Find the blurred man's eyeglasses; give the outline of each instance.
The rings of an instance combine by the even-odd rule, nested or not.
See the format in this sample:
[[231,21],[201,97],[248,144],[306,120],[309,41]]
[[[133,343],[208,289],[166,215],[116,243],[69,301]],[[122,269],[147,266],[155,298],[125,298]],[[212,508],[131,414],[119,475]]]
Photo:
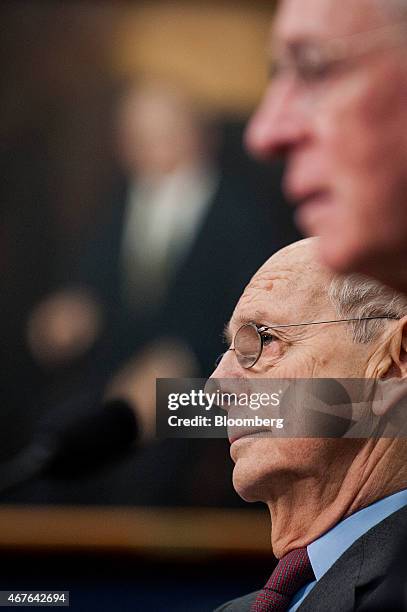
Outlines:
[[[233,345],[225,352],[234,351],[239,365],[245,369],[251,369],[259,360],[263,351],[263,347],[276,338],[269,332],[275,329],[337,323],[366,321],[377,320],[398,320],[397,317],[383,316],[365,317],[300,323],[292,324],[279,324],[271,326],[261,326],[254,323],[248,323],[241,326],[237,331],[233,339]],[[215,363],[215,368],[218,366],[221,360],[226,353],[222,353],[217,359]]]
[[289,75],[294,78],[296,82],[305,85],[315,84],[333,75],[336,70],[344,67],[355,58],[359,58],[371,52],[407,43],[407,22],[402,22],[341,38],[337,38],[319,43],[295,43],[288,48],[284,56],[279,58],[277,53],[271,65],[270,75],[272,80],[281,76]]

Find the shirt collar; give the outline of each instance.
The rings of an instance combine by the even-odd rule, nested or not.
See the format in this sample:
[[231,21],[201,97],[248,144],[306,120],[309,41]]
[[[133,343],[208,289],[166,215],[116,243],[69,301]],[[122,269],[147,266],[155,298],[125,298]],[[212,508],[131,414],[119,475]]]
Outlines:
[[309,545],[307,549],[316,580],[320,580],[322,577],[339,558],[354,542],[373,527],[398,510],[407,505],[407,488],[401,491],[384,498],[374,503],[343,520],[330,530]]

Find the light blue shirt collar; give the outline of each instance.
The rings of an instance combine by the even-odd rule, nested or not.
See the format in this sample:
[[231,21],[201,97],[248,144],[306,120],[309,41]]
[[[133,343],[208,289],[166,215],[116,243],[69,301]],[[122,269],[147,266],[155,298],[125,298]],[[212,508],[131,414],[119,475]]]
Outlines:
[[352,544],[369,530],[395,512],[407,505],[407,488],[399,492],[384,498],[359,511],[342,521],[308,546],[307,550],[316,580],[304,586],[296,593],[290,605],[289,612],[295,612],[316,584]]
[[334,527],[308,546],[307,549],[311,564],[317,581],[319,580],[353,543],[373,527],[398,510],[407,505],[407,489],[406,489],[378,501],[359,511],[343,520]]

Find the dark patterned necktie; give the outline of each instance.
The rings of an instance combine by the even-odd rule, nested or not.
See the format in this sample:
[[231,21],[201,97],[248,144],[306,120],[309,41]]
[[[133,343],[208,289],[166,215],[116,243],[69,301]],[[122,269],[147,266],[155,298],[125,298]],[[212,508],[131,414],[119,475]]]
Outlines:
[[306,548],[300,548],[292,551],[283,557],[279,562],[265,586],[259,593],[251,607],[251,612],[286,612],[289,608],[292,598],[301,587],[315,579],[314,573],[310,562]]

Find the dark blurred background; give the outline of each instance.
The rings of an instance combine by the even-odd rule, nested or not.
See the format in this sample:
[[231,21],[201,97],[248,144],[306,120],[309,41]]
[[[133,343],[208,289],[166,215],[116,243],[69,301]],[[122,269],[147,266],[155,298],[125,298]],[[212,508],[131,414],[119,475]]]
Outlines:
[[[54,554],[60,555],[64,540],[70,551],[68,572],[59,556],[60,575],[74,578],[72,555],[85,552],[100,560],[85,564],[87,568],[99,566],[105,557],[80,535],[83,518],[70,519],[61,539],[47,543],[47,536],[28,544],[18,533],[30,533],[30,512],[44,510],[44,522],[61,508],[113,508],[108,521],[115,521],[115,508],[193,509],[220,509],[232,513],[245,505],[232,490],[228,443],[223,440],[153,440],[156,377],[209,376],[213,361],[222,350],[222,330],[250,276],[268,256],[297,237],[280,189],[281,167],[265,168],[246,157],[242,140],[245,123],[260,96],[267,77],[266,43],[273,2],[131,1],[48,2],[2,2],[0,10],[0,135],[1,185],[0,262],[2,285],[0,308],[0,362],[2,375],[0,414],[0,465],[5,465],[26,447],[39,420],[45,413],[57,416],[60,405],[100,393],[106,398],[125,397],[142,421],[146,444],[100,471],[68,478],[39,477],[0,496],[4,511],[0,516],[0,544],[11,555],[9,584],[19,563],[27,580],[33,568],[32,555],[23,563],[15,549],[46,550],[41,556],[48,577]],[[125,546],[126,557],[120,560],[119,576],[131,574],[122,569],[147,553],[150,545],[134,540],[126,546],[108,541],[116,557]],[[179,583],[178,607],[158,607],[149,609],[210,609],[208,601],[222,600],[223,590],[196,608],[187,577]],[[241,536],[238,530],[220,552],[231,555]],[[197,574],[214,576],[202,562],[210,554],[206,551],[200,556]],[[265,519],[260,508],[247,508],[254,522]],[[141,585],[127,583],[130,603]],[[190,547],[194,548],[194,531],[199,532],[199,523],[192,521]],[[88,581],[102,592],[101,581],[94,575]],[[234,569],[229,594],[238,580]],[[100,527],[94,540],[104,535]],[[78,609],[93,609],[89,603]],[[169,548],[177,550],[175,539]]]

